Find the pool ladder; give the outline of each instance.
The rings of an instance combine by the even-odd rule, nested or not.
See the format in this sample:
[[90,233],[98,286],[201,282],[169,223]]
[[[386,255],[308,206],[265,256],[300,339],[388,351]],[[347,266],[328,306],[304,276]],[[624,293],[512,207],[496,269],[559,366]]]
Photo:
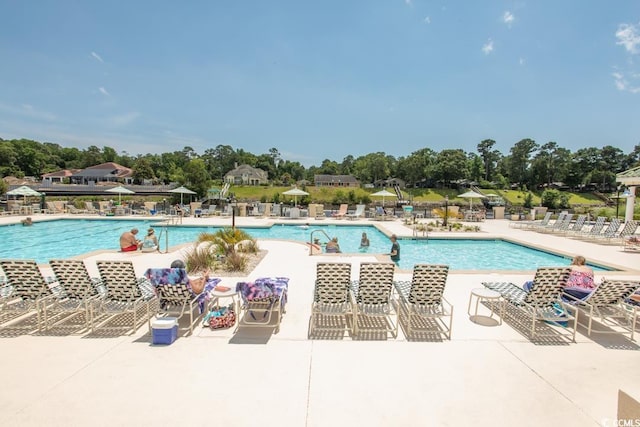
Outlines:
[[[162,253],[166,253],[165,254],[169,252],[169,243],[168,228],[166,223],[161,226],[160,234],[159,232],[158,239],[158,252]],[[165,238],[165,251],[163,252],[160,250],[162,238],[163,234]]]
[[331,240],[331,238],[324,230],[318,229],[317,230],[313,230],[310,234],[309,249],[309,254],[310,256],[313,255],[313,245],[315,245],[313,238],[314,234],[314,233],[319,232],[323,234],[329,240]]

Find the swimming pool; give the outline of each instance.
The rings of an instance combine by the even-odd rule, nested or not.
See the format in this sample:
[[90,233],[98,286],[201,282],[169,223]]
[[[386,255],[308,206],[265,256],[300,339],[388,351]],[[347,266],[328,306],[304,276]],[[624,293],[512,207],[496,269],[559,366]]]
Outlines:
[[[31,228],[19,225],[0,226],[0,240],[4,242],[0,251],[0,258],[34,259],[39,263],[46,263],[53,258],[67,258],[98,250],[118,250],[118,240],[121,233],[135,227],[139,229],[142,237],[150,226],[155,227],[163,251],[168,237],[169,247],[195,241],[201,232],[214,232],[221,227],[170,226],[166,229],[149,220],[59,219],[34,224]],[[411,270],[415,263],[448,264],[452,270],[488,270],[493,271],[516,270],[533,270],[541,266],[561,266],[570,264],[570,258],[502,240],[490,239],[463,239],[459,240],[445,239],[414,240],[400,238],[401,252],[400,269]],[[253,237],[259,239],[283,239],[308,242],[312,233],[324,243],[328,236],[338,238],[342,253],[389,253],[391,245],[389,239],[373,226],[361,225],[312,225],[308,227],[292,225],[275,225],[262,228],[241,228]],[[367,233],[371,245],[365,250],[358,248],[363,231]],[[598,266],[591,266],[597,270],[607,270]]]

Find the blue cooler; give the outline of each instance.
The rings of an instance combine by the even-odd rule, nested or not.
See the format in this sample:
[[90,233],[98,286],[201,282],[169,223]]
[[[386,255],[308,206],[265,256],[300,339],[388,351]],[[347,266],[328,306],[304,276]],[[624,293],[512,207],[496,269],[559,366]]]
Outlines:
[[159,344],[170,345],[177,339],[178,325],[177,318],[173,317],[164,317],[162,318],[158,318],[152,321],[152,342],[154,345]]

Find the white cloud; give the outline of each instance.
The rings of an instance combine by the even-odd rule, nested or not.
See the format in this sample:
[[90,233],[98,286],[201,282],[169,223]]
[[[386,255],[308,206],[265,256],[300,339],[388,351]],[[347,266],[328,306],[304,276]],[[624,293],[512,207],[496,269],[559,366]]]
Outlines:
[[521,57],[519,59],[519,65],[523,66],[525,63],[525,59]]
[[[613,72],[612,75],[614,78],[614,83],[616,87],[619,91],[630,92],[628,93],[636,94],[640,93],[640,85],[635,85],[628,80],[621,72]],[[637,78],[637,74],[632,74],[632,78]]]
[[103,87],[99,87],[98,89],[100,93],[101,93],[106,96],[110,96],[110,93]]
[[509,11],[505,11],[502,18],[503,22],[509,26],[510,28],[515,19],[514,15],[510,12]]
[[409,6],[412,6],[412,0],[404,0],[405,4]]
[[482,46],[482,50],[485,55],[487,55],[491,53],[494,49],[494,45],[492,40],[490,39]]
[[104,62],[100,55],[99,56],[96,52],[92,51],[91,54],[92,57],[98,61],[102,63],[104,63]]
[[636,54],[640,52],[639,48],[640,44],[640,35],[638,27],[630,24],[620,24],[615,34],[618,41],[615,43],[618,45],[622,45],[628,52],[632,54]]
[[424,23],[429,24],[431,23],[431,18],[428,16],[427,15],[424,19]]

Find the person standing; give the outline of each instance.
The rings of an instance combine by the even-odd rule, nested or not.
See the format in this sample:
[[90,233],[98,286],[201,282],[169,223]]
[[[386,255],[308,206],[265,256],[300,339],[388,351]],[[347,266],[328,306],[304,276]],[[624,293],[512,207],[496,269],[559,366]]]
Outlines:
[[370,246],[370,242],[366,233],[367,232],[363,232],[361,238],[360,247],[363,248],[367,248]]
[[390,239],[392,243],[391,251],[389,254],[391,259],[394,263],[399,264],[400,258],[400,246],[398,242],[397,241],[397,236],[393,233],[390,237]]

